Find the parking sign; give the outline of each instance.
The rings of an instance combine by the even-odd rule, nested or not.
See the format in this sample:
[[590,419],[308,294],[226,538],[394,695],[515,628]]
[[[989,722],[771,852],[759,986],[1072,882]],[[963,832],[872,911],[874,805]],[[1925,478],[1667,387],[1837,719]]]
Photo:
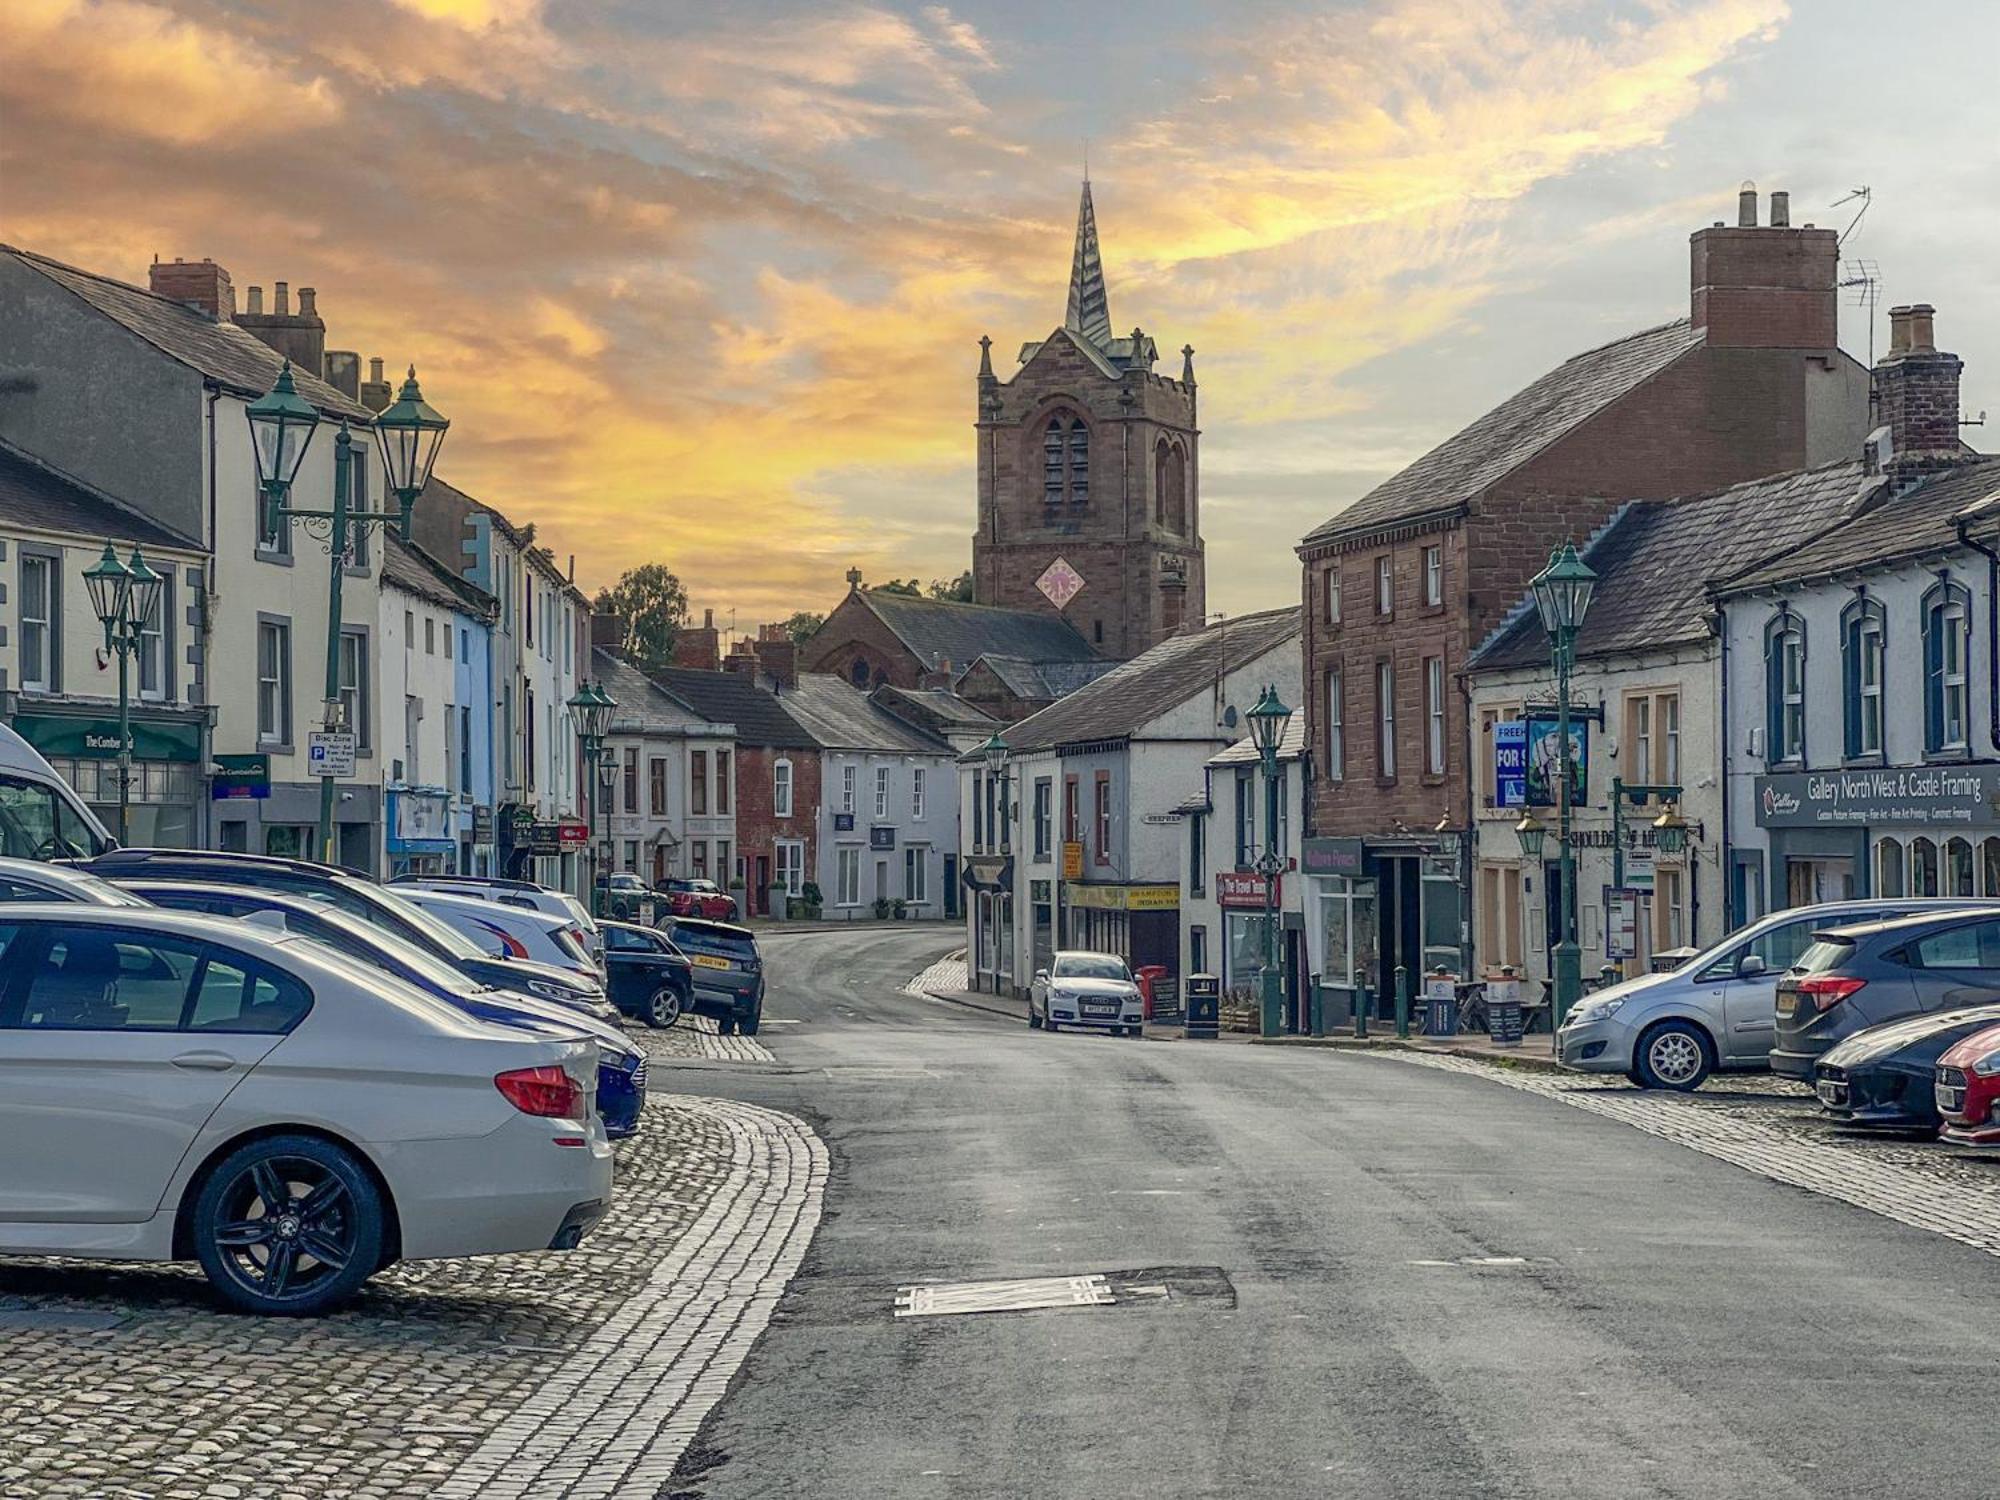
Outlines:
[[354,733],[339,731],[314,731],[309,733],[307,745],[308,774],[319,777],[348,778],[354,775],[358,737]]

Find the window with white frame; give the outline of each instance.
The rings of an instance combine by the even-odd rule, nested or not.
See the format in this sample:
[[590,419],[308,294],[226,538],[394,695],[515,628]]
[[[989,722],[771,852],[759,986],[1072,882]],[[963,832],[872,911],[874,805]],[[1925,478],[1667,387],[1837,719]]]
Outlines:
[[878,822],[888,818],[890,801],[890,769],[886,766],[878,766],[875,770],[874,804],[875,808],[874,817]]
[[1325,735],[1323,774],[1328,781],[1341,781],[1344,777],[1344,695],[1341,669],[1336,666],[1327,670],[1324,677]]
[[1969,747],[1969,699],[1967,665],[1970,610],[1970,596],[1962,586],[1943,578],[1924,598],[1923,612],[1926,682],[1925,753],[1933,755],[1963,755]]
[[1376,560],[1376,614],[1385,616],[1393,613],[1394,588],[1392,555],[1384,554]]
[[1652,778],[1654,746],[1653,733],[1653,703],[1650,694],[1630,695],[1626,701],[1627,719],[1625,756],[1626,776],[1634,782],[1649,782]]
[[290,743],[291,737],[290,630],[288,622],[259,621],[257,629],[258,719],[258,743],[269,745]]
[[1328,626],[1338,626],[1341,622],[1341,578],[1339,562],[1334,562],[1326,567],[1323,573],[1324,619]]
[[1396,771],[1395,676],[1393,664],[1385,661],[1378,664],[1376,686],[1378,733],[1378,758],[1377,775],[1383,779],[1394,779]]
[[778,817],[791,817],[793,810],[793,766],[788,759],[781,758],[773,762],[773,814]]
[[1426,770],[1430,775],[1442,775],[1445,768],[1445,712],[1443,658],[1435,656],[1425,659],[1425,726]]
[[1443,602],[1443,562],[1441,545],[1431,545],[1423,549],[1424,600],[1427,606],[1440,606]]
[[339,695],[345,729],[357,737],[357,746],[364,751],[372,746],[368,719],[368,696],[366,690],[368,671],[367,651],[368,637],[365,631],[344,628],[340,644]]
[[1053,846],[1053,787],[1051,778],[1043,777],[1035,780],[1033,794],[1033,820],[1034,856],[1038,861],[1051,858]]
[[1660,777],[1665,784],[1680,785],[1680,701],[1678,692],[1659,694],[1657,701],[1660,740]]
[[19,643],[19,686],[24,692],[54,692],[60,690],[60,571],[58,555],[24,549],[20,552],[18,621]]
[[858,846],[844,846],[839,847],[836,852],[836,905],[850,907],[860,905],[860,876],[862,852]]
[[910,905],[923,905],[928,901],[927,878],[929,849],[925,846],[911,845],[904,849],[904,898]]
[[839,811],[849,814],[854,813],[856,806],[856,792],[857,768],[851,764],[842,766],[841,777],[841,790]]
[[1806,637],[1803,619],[1782,604],[1765,630],[1767,739],[1766,758],[1769,764],[1803,763],[1806,751],[1805,680]]
[[1843,638],[1845,694],[1846,755],[1851,759],[1880,757],[1884,751],[1884,724],[1885,612],[1879,602],[1862,596],[1843,611]]
[[[804,875],[804,843],[798,840],[777,840],[774,846],[776,861],[776,884],[789,895],[796,896],[801,893]],[[780,762],[790,771],[789,762]]]
[[910,815],[912,820],[922,820],[925,816],[925,768],[917,767],[912,769],[911,788],[911,808]]
[[170,668],[171,636],[170,626],[175,568],[170,565],[161,569],[162,581],[152,612],[141,624],[138,658],[139,696],[144,701],[164,701],[172,696],[172,676]]

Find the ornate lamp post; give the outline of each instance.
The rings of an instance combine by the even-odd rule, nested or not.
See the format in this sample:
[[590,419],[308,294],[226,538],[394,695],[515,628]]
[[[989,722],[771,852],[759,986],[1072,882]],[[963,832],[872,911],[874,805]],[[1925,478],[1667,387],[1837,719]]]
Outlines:
[[[595,835],[599,815],[603,813],[606,841],[609,833],[607,800],[613,783],[606,764],[607,752],[604,744],[617,703],[601,686],[586,680],[567,704],[578,727],[582,754],[587,767],[586,776],[593,789],[592,811],[593,845],[604,848]],[[600,856],[601,869],[592,872],[593,909],[596,916],[604,917],[611,860],[606,856]]]
[[132,762],[129,675],[130,659],[142,650],[145,630],[157,627],[164,580],[145,560],[135,544],[128,563],[120,563],[113,544],[107,543],[98,562],[82,573],[91,602],[104,631],[105,649],[116,654],[118,662],[118,752],[117,757],[118,799],[115,829],[118,842],[127,843]]
[[1011,843],[1008,835],[1009,813],[1007,797],[1007,771],[1010,753],[1010,748],[1002,733],[997,730],[981,748],[981,754],[989,773],[990,783],[994,789],[994,804],[997,816],[997,832],[994,819],[989,819],[988,837],[999,852],[1005,852]]
[[[1532,580],[1531,588],[1542,623],[1551,640],[1556,679],[1559,788],[1557,794],[1559,854],[1562,890],[1561,935],[1553,954],[1553,1025],[1558,1029],[1581,993],[1580,950],[1577,940],[1577,892],[1572,830],[1573,767],[1569,681],[1574,662],[1575,641],[1594,592],[1598,576],[1579,558],[1572,544],[1565,543],[1551,558],[1550,565]],[[1523,850],[1533,857],[1540,849],[1529,850],[1529,834],[1522,833]]]
[[[295,508],[288,503],[292,484],[319,420],[318,411],[297,394],[288,361],[269,392],[246,409],[264,502],[264,530],[275,534],[291,519],[305,520],[315,535],[325,536],[330,566],[323,729],[330,735],[343,730],[340,678],[343,579],[356,539],[366,527],[395,525],[407,540],[414,504],[428,481],[449,422],[423,400],[412,365],[397,401],[378,415],[374,424],[387,488],[399,501],[395,511],[363,511],[351,507],[353,450],[359,443],[343,419],[336,437],[333,508],[329,511]],[[336,853],[333,818],[336,796],[335,777],[322,770],[317,842],[321,863],[334,864]]]
[[1281,977],[1277,936],[1277,882],[1286,862],[1278,847],[1281,786],[1278,751],[1293,711],[1281,702],[1274,685],[1269,684],[1256,704],[1246,714],[1254,746],[1258,752],[1265,782],[1266,819],[1265,849],[1255,864],[1265,884],[1264,962],[1260,988],[1260,1034],[1268,1038],[1283,1033]]

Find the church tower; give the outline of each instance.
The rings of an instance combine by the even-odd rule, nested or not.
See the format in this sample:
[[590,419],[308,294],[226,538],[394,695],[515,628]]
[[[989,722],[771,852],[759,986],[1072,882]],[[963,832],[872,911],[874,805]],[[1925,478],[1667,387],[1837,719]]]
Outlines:
[[982,337],[977,389],[978,528],[972,553],[976,602],[1061,614],[1105,657],[1127,660],[1205,614],[1204,554],[1199,525],[1198,440],[1193,350],[1183,346],[1179,379],[1154,373],[1156,342],[1136,326],[1126,338],[1113,335],[1090,185],[1082,187],[1065,318],[1046,339],[1023,346],[1013,378],[1002,382],[992,370],[991,339]]

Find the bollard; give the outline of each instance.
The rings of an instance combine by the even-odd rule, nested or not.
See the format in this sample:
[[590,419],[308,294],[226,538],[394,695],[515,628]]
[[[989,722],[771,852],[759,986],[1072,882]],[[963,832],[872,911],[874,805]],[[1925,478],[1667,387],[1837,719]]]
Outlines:
[[1368,1017],[1369,995],[1365,985],[1357,984],[1352,991],[1352,1016],[1353,1036],[1358,1039],[1365,1039],[1368,1034]]
[[1396,992],[1395,1001],[1396,1034],[1399,1039],[1408,1039],[1410,1034],[1409,1025],[1410,997],[1409,972],[1406,965],[1397,965],[1394,972]]

